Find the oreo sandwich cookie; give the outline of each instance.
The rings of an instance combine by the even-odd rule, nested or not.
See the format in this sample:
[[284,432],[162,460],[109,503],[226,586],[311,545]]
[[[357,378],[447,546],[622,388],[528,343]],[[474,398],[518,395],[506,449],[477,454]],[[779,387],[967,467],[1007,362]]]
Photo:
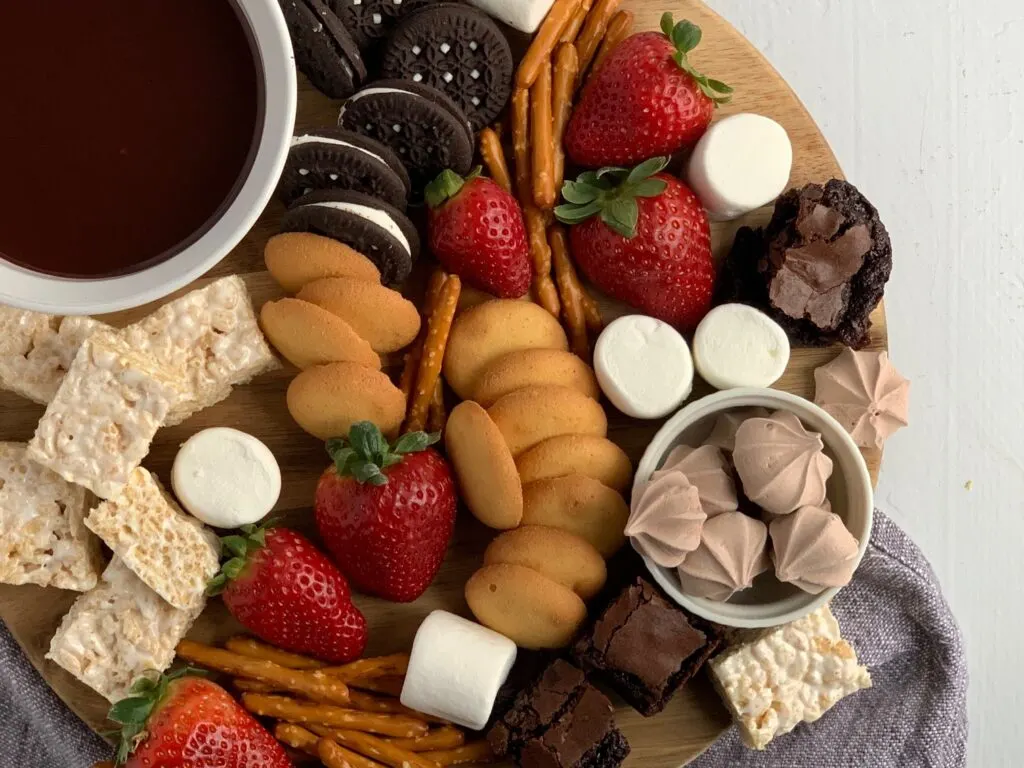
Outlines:
[[330,7],[346,27],[351,36],[362,52],[367,53],[380,41],[390,34],[405,9],[402,0],[329,0]]
[[368,137],[338,128],[325,128],[294,136],[278,189],[279,196],[287,205],[308,192],[324,189],[339,189],[360,192],[380,199],[405,212],[411,187],[409,175],[397,154],[384,144]]
[[358,47],[342,23],[322,0],[279,0],[292,40],[297,66],[316,88],[331,98],[344,98],[352,94],[366,78],[367,71]]
[[391,36],[382,51],[380,71],[381,77],[403,79],[432,86],[445,93],[458,103],[468,117],[475,132],[492,123],[507,105],[512,91],[514,67],[513,55],[508,40],[496,23],[486,14],[473,7],[442,1],[408,15]]
[[428,85],[400,80],[382,80],[369,84],[346,101],[340,111],[339,126],[376,139],[391,147],[397,154],[410,174],[414,199],[419,199],[425,187],[446,168],[465,176],[472,168],[475,145],[475,136],[464,113],[449,97]]
[[408,278],[420,250],[420,240],[415,226],[400,210],[380,200],[361,193],[341,190],[318,190],[303,196],[294,202],[283,217],[281,232],[310,232],[338,240],[369,258],[379,268],[383,283],[396,283]]

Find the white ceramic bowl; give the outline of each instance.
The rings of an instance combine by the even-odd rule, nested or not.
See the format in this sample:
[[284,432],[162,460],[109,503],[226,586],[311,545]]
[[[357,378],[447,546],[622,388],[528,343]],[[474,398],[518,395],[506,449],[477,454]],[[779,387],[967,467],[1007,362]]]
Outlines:
[[294,128],[297,100],[297,80],[292,46],[285,21],[277,0],[244,0],[237,4],[256,43],[262,82],[262,123],[254,159],[247,176],[231,202],[212,226],[193,243],[172,257],[135,273],[108,278],[88,279],[62,278],[28,270],[0,258],[0,304],[62,315],[100,314],[138,306],[164,297],[198,278],[223,259],[251,229],[271,198],[283,169]]
[[[706,439],[719,415],[736,409],[759,406],[773,410],[785,410],[796,414],[808,429],[821,433],[826,453],[834,462],[834,472],[828,483],[828,495],[834,511],[860,543],[856,563],[858,567],[867,547],[873,519],[873,492],[869,471],[860,451],[848,434],[836,420],[812,402],[791,394],[770,389],[743,388],[720,392],[691,403],[668,421],[648,446],[637,471],[635,484],[647,482],[651,474],[661,466],[670,451],[679,444],[700,445]],[[835,588],[813,595],[778,581],[771,570],[757,579],[752,588],[739,593],[728,602],[723,603],[686,595],[682,590],[675,570],[663,568],[645,557],[645,562],[653,577],[679,605],[708,620],[728,626],[747,628],[770,627],[798,620],[830,601],[839,590]]]

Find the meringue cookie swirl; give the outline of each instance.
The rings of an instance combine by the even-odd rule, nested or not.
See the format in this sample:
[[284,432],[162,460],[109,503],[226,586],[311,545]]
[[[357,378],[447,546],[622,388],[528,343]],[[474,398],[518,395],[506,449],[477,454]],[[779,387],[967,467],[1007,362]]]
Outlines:
[[762,522],[739,512],[725,512],[707,521],[703,527],[700,546],[686,557],[678,569],[681,587],[687,594],[721,602],[727,601],[737,592],[751,587],[755,578],[770,568],[767,545],[768,527]]
[[777,579],[790,583],[811,594],[819,594],[830,587],[842,587],[848,584],[852,577],[859,549],[859,542],[848,530],[839,516],[816,507],[803,507],[794,513],[777,518],[769,526]]
[[669,471],[634,489],[631,514],[624,532],[631,540],[634,547],[639,553],[665,568],[676,568],[683,562],[687,555],[699,546],[701,529],[707,517],[702,508],[698,490],[681,472]]
[[[662,468],[661,472],[673,470],[682,472],[698,490],[703,510],[709,518],[725,512],[738,510],[738,499],[735,485],[725,457],[717,447],[706,445],[698,448],[682,445],[672,449]],[[656,472],[654,478],[661,473]]]

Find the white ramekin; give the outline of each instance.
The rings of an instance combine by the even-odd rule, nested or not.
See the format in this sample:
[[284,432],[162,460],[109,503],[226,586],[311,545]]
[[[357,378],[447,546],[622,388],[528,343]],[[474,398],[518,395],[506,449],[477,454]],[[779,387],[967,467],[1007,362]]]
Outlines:
[[263,85],[263,120],[255,156],[247,176],[232,201],[212,226],[192,244],[168,259],[135,273],[108,278],[90,279],[63,278],[34,272],[0,259],[0,304],[61,315],[101,314],[138,306],[161,298],[185,286],[208,271],[225,257],[251,229],[271,198],[283,169],[294,128],[297,102],[297,80],[292,46],[285,21],[277,0],[245,0],[237,5],[248,24],[256,44]]
[[[792,394],[770,389],[743,388],[720,392],[691,403],[670,419],[656,435],[646,450],[637,471],[635,483],[645,483],[664,461],[670,451],[679,444],[700,445],[709,434],[717,417],[727,411],[756,406],[793,412],[811,430],[821,433],[826,452],[834,462],[834,472],[828,483],[828,495],[834,511],[860,543],[856,565],[860,564],[868,545],[873,519],[873,490],[870,475],[862,454],[849,435],[834,418],[810,401]],[[798,620],[830,601],[840,591],[836,587],[814,595],[777,581],[770,572],[759,577],[752,588],[739,593],[731,601],[724,603],[686,595],[681,589],[676,570],[663,568],[645,557],[646,566],[660,586],[682,607],[708,620],[731,627],[754,628],[770,627]]]

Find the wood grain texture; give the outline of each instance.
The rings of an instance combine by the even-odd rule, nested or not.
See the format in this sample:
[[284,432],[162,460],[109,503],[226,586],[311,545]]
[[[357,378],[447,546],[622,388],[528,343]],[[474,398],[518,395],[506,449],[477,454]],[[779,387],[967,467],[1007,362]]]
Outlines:
[[[719,116],[753,110],[777,119],[788,131],[796,148],[792,185],[842,176],[836,158],[810,116],[780,76],[740,34],[697,0],[628,0],[624,5],[637,13],[637,30],[654,29],[665,9],[697,22],[704,30],[704,42],[694,57],[699,67],[738,88],[734,102],[720,111]],[[232,426],[254,433],[271,447],[281,464],[285,487],[278,507],[287,523],[308,531],[311,527],[310,503],[318,476],[327,464],[323,448],[293,424],[284,406],[284,392],[293,371],[282,370],[237,391],[227,401],[177,427],[160,431],[146,466],[166,479],[177,447],[198,430],[212,426]],[[675,768],[703,751],[728,723],[727,715],[706,681],[699,680],[682,692],[661,716],[646,721],[620,702],[618,718],[634,749],[627,765],[654,768]],[[413,605],[398,606],[358,596],[357,600],[371,626],[370,654],[407,650],[419,623],[432,610],[440,608],[466,614],[462,586],[478,565],[491,533],[463,514],[444,568],[427,594]],[[102,729],[107,704],[43,657],[59,621],[74,600],[75,594],[31,587],[0,587],[0,614],[35,665],[68,705],[93,727]],[[282,294],[262,268],[261,245],[274,233],[282,210],[275,201],[237,249],[201,282],[235,272],[244,276],[257,305]],[[43,410],[10,395],[0,394],[0,440],[29,440]],[[813,394],[813,369],[832,358],[836,350],[795,350],[790,367],[777,386],[805,397]],[[618,416],[611,418],[611,435],[636,462],[661,423],[640,423]],[[334,124],[338,106],[303,83],[298,129]],[[213,601],[189,637],[201,641],[220,641],[240,629],[218,601]],[[736,228],[735,224],[714,226],[715,251],[720,256],[728,249]],[[876,311],[871,347],[879,350],[887,345],[884,311]],[[132,322],[153,310],[152,305],[106,318],[117,326]],[[770,216],[770,207],[747,217],[743,223],[762,224]],[[867,455],[873,476],[877,476],[880,453]],[[604,307],[611,315],[623,310],[607,302]],[[415,296],[418,287],[413,280],[408,291]]]

